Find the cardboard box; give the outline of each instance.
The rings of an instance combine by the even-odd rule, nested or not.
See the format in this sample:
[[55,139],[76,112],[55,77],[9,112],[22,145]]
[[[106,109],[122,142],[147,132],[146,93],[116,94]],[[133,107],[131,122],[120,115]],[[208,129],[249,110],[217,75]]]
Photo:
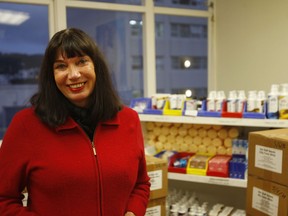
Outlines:
[[150,200],[153,199],[161,198],[162,197],[166,197],[168,192],[168,165],[166,160],[146,155],[147,170],[150,178],[151,187],[150,188]]
[[161,197],[163,198],[154,199],[149,201],[148,206],[146,210],[145,216],[165,216],[166,214],[166,197]]
[[248,167],[248,174],[257,176],[277,183],[282,184],[287,186],[288,184],[288,129],[276,129],[272,130],[268,130],[256,132],[249,132],[249,144]]
[[256,176],[248,175],[248,183],[246,196],[246,211],[247,215],[256,216],[268,216],[266,215],[275,216],[284,216],[288,215],[288,210],[287,212],[288,204],[288,187],[263,179],[259,178]]

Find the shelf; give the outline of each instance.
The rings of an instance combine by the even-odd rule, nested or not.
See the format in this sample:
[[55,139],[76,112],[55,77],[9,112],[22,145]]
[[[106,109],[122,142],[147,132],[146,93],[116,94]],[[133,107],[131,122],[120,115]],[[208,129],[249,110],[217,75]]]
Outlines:
[[171,180],[175,180],[192,182],[197,183],[203,183],[217,185],[227,186],[231,187],[235,187],[246,188],[247,186],[247,180],[240,179],[226,178],[210,176],[202,176],[187,174],[175,173],[169,172],[168,175],[168,179]]
[[202,124],[217,125],[234,126],[255,127],[266,127],[281,128],[288,128],[288,120],[270,119],[258,119],[236,118],[228,118],[206,117],[202,117],[180,116],[157,115],[140,114],[139,113],[140,120],[143,122],[151,122],[149,121],[158,122],[180,123],[195,124]]

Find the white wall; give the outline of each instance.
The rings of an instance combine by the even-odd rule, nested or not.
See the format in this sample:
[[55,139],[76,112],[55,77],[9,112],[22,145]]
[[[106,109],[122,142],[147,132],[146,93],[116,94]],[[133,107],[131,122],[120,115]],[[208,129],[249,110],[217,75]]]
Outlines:
[[280,84],[285,82],[288,83],[288,0],[215,0],[215,32],[216,56],[215,63],[216,69],[215,84],[214,88],[217,90],[223,90],[228,93],[229,90],[235,90],[244,89],[245,91],[254,90],[264,90],[269,93],[271,84]]

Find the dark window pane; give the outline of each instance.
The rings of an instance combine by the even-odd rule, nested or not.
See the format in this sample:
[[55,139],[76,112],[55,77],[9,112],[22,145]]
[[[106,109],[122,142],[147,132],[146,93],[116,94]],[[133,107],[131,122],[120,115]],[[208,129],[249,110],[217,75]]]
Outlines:
[[158,93],[179,93],[183,94],[188,89],[192,90],[193,95],[199,97],[206,96],[207,92],[207,25],[208,21],[207,18],[201,18],[185,17],[162,15],[156,15],[156,22],[162,21],[165,33],[165,37],[156,37],[156,55],[161,57],[162,67],[159,67],[159,63],[156,59],[156,69],[157,71],[156,76],[157,88],[163,91]]
[[[0,3],[0,85],[0,140],[2,137],[15,112],[21,109],[28,104],[29,99],[36,90],[37,89],[36,80],[39,69],[44,52],[49,39],[48,28],[48,7],[35,5],[6,3]],[[3,19],[5,16],[7,19]]]
[[208,0],[154,0],[155,7],[156,6],[170,7],[179,8],[191,9],[202,10],[208,10]]
[[120,96],[124,102],[129,106],[131,99],[143,96],[143,87],[142,38],[142,18],[141,14],[135,13],[117,12],[86,9],[67,8],[67,27],[79,27],[91,35],[96,41],[106,57],[111,71],[111,76]]
[[[141,5],[141,0],[86,0],[84,1],[97,2],[111,3],[124,4],[139,5]],[[72,1],[74,0],[70,0]]]

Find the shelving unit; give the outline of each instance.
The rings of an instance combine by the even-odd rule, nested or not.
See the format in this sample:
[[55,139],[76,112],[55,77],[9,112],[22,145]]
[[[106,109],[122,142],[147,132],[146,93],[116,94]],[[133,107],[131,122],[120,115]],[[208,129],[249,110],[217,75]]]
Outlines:
[[198,183],[204,183],[209,184],[226,186],[235,187],[246,188],[247,186],[247,181],[245,180],[240,179],[226,178],[210,176],[205,176],[185,174],[178,173],[174,173],[170,172],[169,174],[168,172],[168,179],[175,180],[191,182]]
[[[247,185],[247,180],[240,179],[226,178],[217,177],[211,176],[203,176],[168,172],[169,185],[170,184],[177,187],[186,188],[190,188],[194,190],[201,191],[206,195],[205,199],[213,201],[216,201],[215,197],[212,197],[211,192],[215,193],[217,198],[219,199],[218,195],[223,193],[223,201],[231,204],[239,208],[245,208],[245,197]],[[193,124],[197,124],[206,125],[204,124],[214,125],[233,126],[245,128],[248,132],[253,130],[264,130],[274,128],[288,128],[288,120],[268,119],[259,119],[237,118],[201,117],[183,116],[155,115],[139,114],[140,120],[142,122],[161,122],[174,123]],[[232,193],[232,200],[230,197]],[[207,195],[209,196],[207,199]]]
[[253,127],[275,128],[288,128],[288,120],[268,119],[263,119],[233,118],[201,117],[180,116],[150,115],[143,114],[139,114],[140,120],[143,122],[166,122],[175,123],[196,124],[202,124],[221,125],[232,126]]

